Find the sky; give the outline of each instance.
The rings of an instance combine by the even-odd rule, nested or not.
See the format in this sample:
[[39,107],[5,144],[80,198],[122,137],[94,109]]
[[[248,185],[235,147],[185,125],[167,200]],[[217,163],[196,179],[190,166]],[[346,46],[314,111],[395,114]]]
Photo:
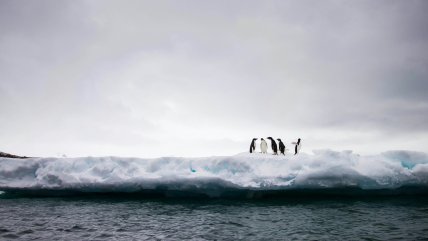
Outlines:
[[289,149],[292,141],[302,138],[302,151],[309,153],[315,149],[350,150],[362,154],[373,154],[389,150],[411,150],[428,152],[428,0],[333,1],[304,0],[300,1],[132,1],[86,0],[46,1],[0,0],[0,151],[29,156],[136,156],[141,157],[230,155],[248,151],[252,137],[268,137],[281,138]]

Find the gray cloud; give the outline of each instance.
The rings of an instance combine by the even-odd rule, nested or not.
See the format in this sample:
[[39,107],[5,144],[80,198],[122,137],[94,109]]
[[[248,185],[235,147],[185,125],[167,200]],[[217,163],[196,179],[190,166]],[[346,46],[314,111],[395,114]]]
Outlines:
[[30,2],[5,0],[0,2],[0,135],[0,144],[5,150],[32,155],[52,155],[60,151],[72,155],[197,155],[230,154],[246,150],[248,140],[254,136],[277,135],[290,140],[302,136],[308,148],[344,148],[367,152],[375,152],[390,149],[413,149],[425,151],[428,143],[428,98],[425,93],[428,88],[428,19],[425,15],[428,8],[426,1],[362,1],[354,2],[332,1],[241,1],[185,2],[163,1],[159,2],[137,1],[44,1]]

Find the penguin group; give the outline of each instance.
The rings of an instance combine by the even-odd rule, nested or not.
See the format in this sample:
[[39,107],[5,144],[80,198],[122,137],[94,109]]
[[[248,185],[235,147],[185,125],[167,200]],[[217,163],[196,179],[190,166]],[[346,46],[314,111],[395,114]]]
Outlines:
[[[273,152],[273,155],[278,155],[278,149],[280,154],[285,155],[286,148],[284,144],[280,138],[276,139],[278,142],[278,146],[275,140],[271,137],[267,137],[271,144],[271,148]],[[267,154],[268,144],[265,139],[261,138],[260,145],[260,149],[261,153],[266,154]],[[295,155],[299,153],[301,145],[301,140],[299,137],[297,142],[293,142],[291,143],[295,145],[294,151],[295,150],[294,156]],[[256,142],[258,138],[253,138],[250,145],[250,149],[249,152],[251,153],[255,152],[256,146]]]

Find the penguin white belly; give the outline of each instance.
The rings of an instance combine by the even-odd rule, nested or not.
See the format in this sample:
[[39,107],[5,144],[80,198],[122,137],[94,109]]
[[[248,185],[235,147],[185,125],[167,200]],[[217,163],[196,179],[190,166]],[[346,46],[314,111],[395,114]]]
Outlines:
[[263,153],[267,153],[267,143],[266,142],[262,142],[260,146],[261,148],[261,152]]

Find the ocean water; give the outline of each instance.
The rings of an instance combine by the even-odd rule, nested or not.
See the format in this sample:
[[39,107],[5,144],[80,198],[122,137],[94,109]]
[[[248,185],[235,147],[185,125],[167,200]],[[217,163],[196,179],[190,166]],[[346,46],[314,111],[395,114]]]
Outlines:
[[177,157],[139,158],[108,157],[0,159],[0,240],[230,240],[428,240],[428,154],[420,152],[400,151],[391,151],[369,156],[364,156],[348,151],[321,150],[308,154],[278,156],[244,153],[232,156],[193,158]]
[[397,197],[346,198],[334,197],[325,198],[315,197],[248,200],[222,199],[175,199],[167,198],[157,199],[105,197],[67,197],[45,198],[16,197],[0,198],[0,240],[428,240],[428,197]]

